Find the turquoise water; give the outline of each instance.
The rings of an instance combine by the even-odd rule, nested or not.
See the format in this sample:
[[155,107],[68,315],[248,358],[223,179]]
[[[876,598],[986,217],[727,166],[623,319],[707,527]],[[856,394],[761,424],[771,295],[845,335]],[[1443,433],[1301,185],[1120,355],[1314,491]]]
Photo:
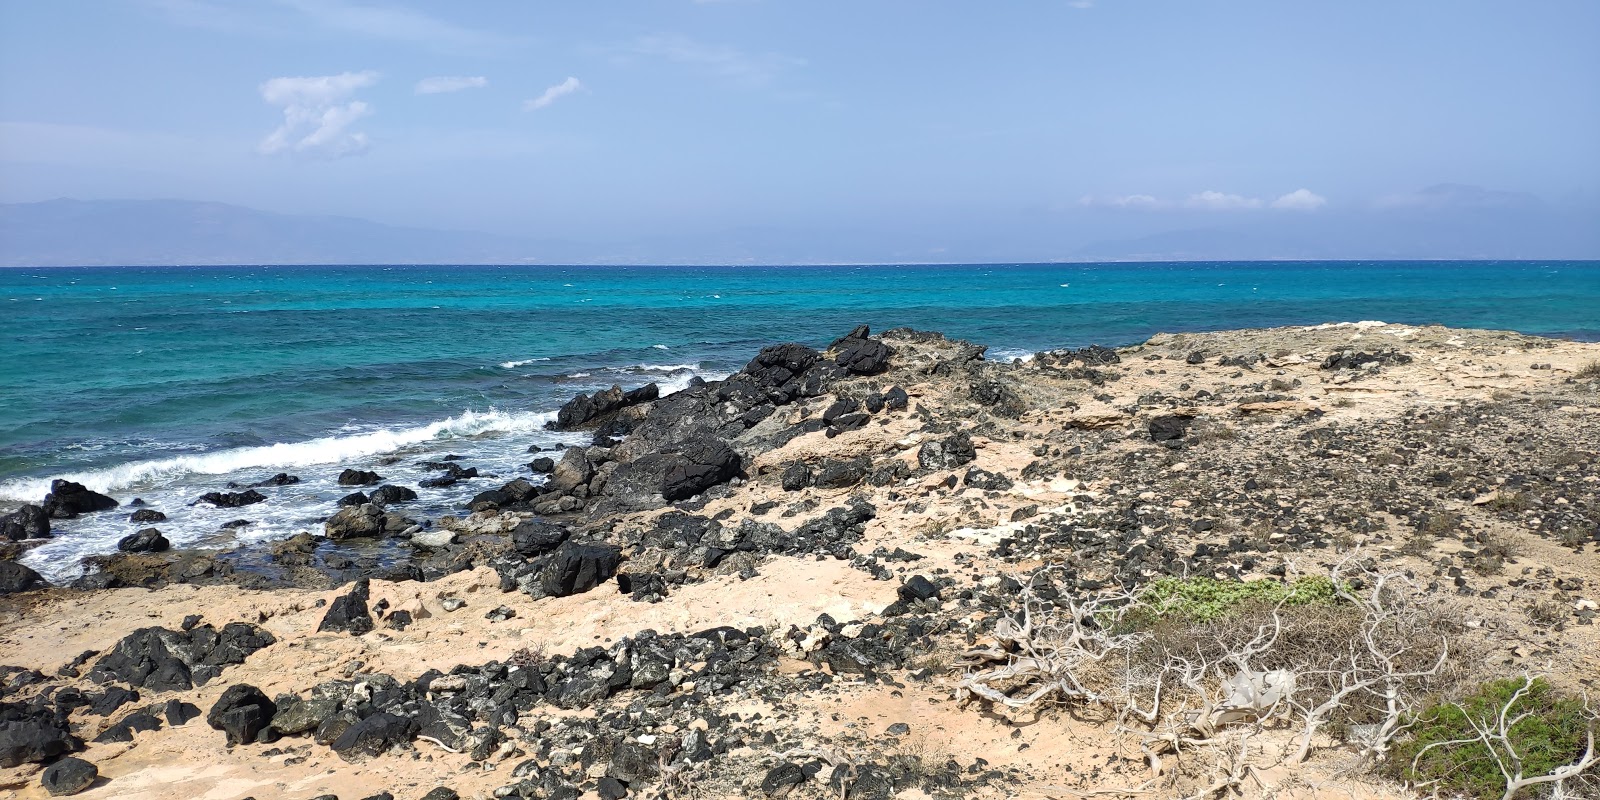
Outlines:
[[[1543,335],[1600,340],[1600,262],[1344,262],[794,267],[279,267],[0,269],[0,304],[7,322],[0,358],[0,506],[39,499],[50,476],[70,475],[125,500],[138,493],[175,517],[161,528],[178,544],[214,541],[219,522],[245,515],[258,525],[240,536],[269,538],[311,525],[331,511],[336,469],[400,458],[385,475],[412,483],[426,475],[413,461],[449,451],[507,476],[518,470],[528,443],[555,441],[539,431],[550,410],[577,391],[658,380],[671,389],[697,374],[714,377],[734,371],[764,344],[792,339],[821,345],[858,323],[931,329],[991,346],[991,355],[1018,355],[1051,347],[1134,343],[1156,332],[1306,324],[1369,319],[1518,330]],[[302,475],[306,483],[241,512],[174,511],[180,502],[233,480],[255,480],[282,469]],[[73,521],[36,560],[60,559],[93,549],[130,526],[116,520]],[[449,510],[472,486],[423,496],[424,507]]]

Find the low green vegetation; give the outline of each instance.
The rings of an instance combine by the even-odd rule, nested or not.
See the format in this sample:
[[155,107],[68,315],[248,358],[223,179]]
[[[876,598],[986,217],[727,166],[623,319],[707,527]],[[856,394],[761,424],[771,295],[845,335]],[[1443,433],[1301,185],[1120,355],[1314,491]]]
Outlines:
[[1575,373],[1575,377],[1580,380],[1589,380],[1600,379],[1600,360],[1596,360],[1588,363],[1581,368]]
[[[1500,765],[1516,769],[1504,744],[1485,745],[1475,727],[1494,731],[1501,716],[1517,722],[1509,725],[1509,743],[1519,761],[1523,777],[1545,776],[1557,768],[1575,763],[1584,753],[1588,728],[1595,723],[1580,700],[1562,696],[1543,679],[1534,679],[1513,703],[1513,697],[1526,684],[1522,678],[1489,681],[1459,703],[1442,703],[1426,709],[1413,720],[1412,737],[1396,747],[1385,767],[1390,776],[1411,783],[1440,797],[1502,798],[1508,784]],[[1537,785],[1520,792],[1517,797],[1540,796],[1549,786]]]
[[1325,576],[1309,576],[1287,583],[1266,579],[1250,581],[1227,580],[1204,577],[1159,579],[1149,584],[1141,598],[1151,614],[1158,617],[1180,616],[1201,622],[1209,622],[1226,617],[1246,608],[1278,606],[1332,605],[1338,597],[1332,580]]

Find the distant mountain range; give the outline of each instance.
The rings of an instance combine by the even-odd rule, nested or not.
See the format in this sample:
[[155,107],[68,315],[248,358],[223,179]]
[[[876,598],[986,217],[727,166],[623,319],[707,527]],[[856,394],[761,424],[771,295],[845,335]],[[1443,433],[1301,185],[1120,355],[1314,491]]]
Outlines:
[[176,200],[57,200],[0,206],[0,267],[85,265],[374,264],[755,264],[1335,259],[1491,259],[1600,257],[1600,226],[1592,215],[1552,210],[1531,196],[1444,184],[1393,199],[1374,208],[1308,214],[1265,212],[1227,217],[1179,212],[1110,218],[1000,220],[963,234],[949,225],[894,231],[869,229],[813,231],[778,228],[739,228],[716,233],[622,239],[604,244],[396,226],[348,217],[281,214],[219,203]]

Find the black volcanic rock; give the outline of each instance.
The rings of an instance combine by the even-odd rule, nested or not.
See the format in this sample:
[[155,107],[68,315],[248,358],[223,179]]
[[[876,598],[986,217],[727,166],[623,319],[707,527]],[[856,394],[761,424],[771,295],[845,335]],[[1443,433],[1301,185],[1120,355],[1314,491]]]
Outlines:
[[48,586],[47,582],[36,572],[30,568],[14,561],[0,561],[0,595],[7,595]]
[[207,713],[206,722],[211,728],[225,732],[228,747],[256,741],[257,737],[267,729],[277,709],[275,703],[257,688],[248,684],[236,684],[229,687]]
[[614,576],[621,561],[619,548],[602,544],[580,544],[568,541],[555,551],[540,573],[540,586],[548,596],[566,596],[587,592]]
[[269,498],[252,488],[242,492],[210,492],[201,496],[196,502],[208,503],[217,507],[236,508],[263,502]]
[[92,786],[99,776],[98,769],[95,765],[87,761],[73,757],[66,757],[47,767],[41,776],[41,786],[52,796],[69,796],[79,794]]
[[164,513],[158,510],[146,508],[141,508],[130,515],[129,520],[131,523],[140,524],[166,521],[167,517]]
[[669,502],[675,502],[699,494],[712,487],[726,482],[739,474],[742,462],[738,454],[723,441],[708,437],[699,437],[682,444],[678,454],[688,463],[676,465],[668,469],[662,483],[662,497]]
[[145,528],[121,539],[116,546],[118,550],[124,552],[161,552],[169,549],[170,543],[157,528]]
[[546,426],[553,430],[574,430],[595,424],[623,409],[658,399],[660,395],[658,384],[652,383],[626,392],[618,385],[591,395],[579,394],[562,406],[557,412],[557,418]]
[[370,632],[374,626],[367,604],[369,596],[369,583],[365,578],[356,582],[349,593],[337,597],[330,605],[318,627],[318,632],[343,632],[358,636]]
[[372,471],[366,471],[347,468],[340,473],[337,481],[340,486],[362,486],[379,484],[385,478]]
[[58,479],[52,481],[50,493],[45,496],[42,507],[51,518],[60,519],[70,519],[82,514],[112,509],[118,506],[118,502],[110,497],[90,490],[81,484],[65,480]]
[[51,534],[49,521],[50,515],[42,506],[28,504],[15,511],[0,517],[0,540],[19,541],[27,539],[49,538]]

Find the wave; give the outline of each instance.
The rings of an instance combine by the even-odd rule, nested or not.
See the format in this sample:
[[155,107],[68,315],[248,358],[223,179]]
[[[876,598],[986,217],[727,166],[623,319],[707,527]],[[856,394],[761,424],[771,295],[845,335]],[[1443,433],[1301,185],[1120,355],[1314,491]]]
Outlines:
[[1018,348],[992,348],[986,354],[986,358],[997,361],[1008,362],[1026,362],[1032,360],[1036,354],[1036,352]]
[[552,360],[548,357],[540,357],[521,360],[502,362],[499,366],[506,369],[514,369],[538,362],[542,362]]
[[651,349],[666,350],[670,349],[667,345],[663,344],[655,344],[651,345]]
[[[83,484],[94,491],[109,492],[159,480],[168,481],[188,475],[220,475],[251,468],[285,468],[336,463],[368,457],[431,441],[470,437],[492,432],[525,433],[538,431],[555,418],[555,412],[503,412],[492,409],[484,412],[473,411],[420,426],[314,439],[302,442],[235,448],[209,453],[133,462],[107,468],[57,476]],[[37,503],[49,490],[51,478],[0,481],[0,499]]]
[[604,371],[619,373],[675,373],[687,371],[695,371],[701,369],[703,364],[699,363],[681,364],[655,364],[642,363],[616,367],[605,367]]

